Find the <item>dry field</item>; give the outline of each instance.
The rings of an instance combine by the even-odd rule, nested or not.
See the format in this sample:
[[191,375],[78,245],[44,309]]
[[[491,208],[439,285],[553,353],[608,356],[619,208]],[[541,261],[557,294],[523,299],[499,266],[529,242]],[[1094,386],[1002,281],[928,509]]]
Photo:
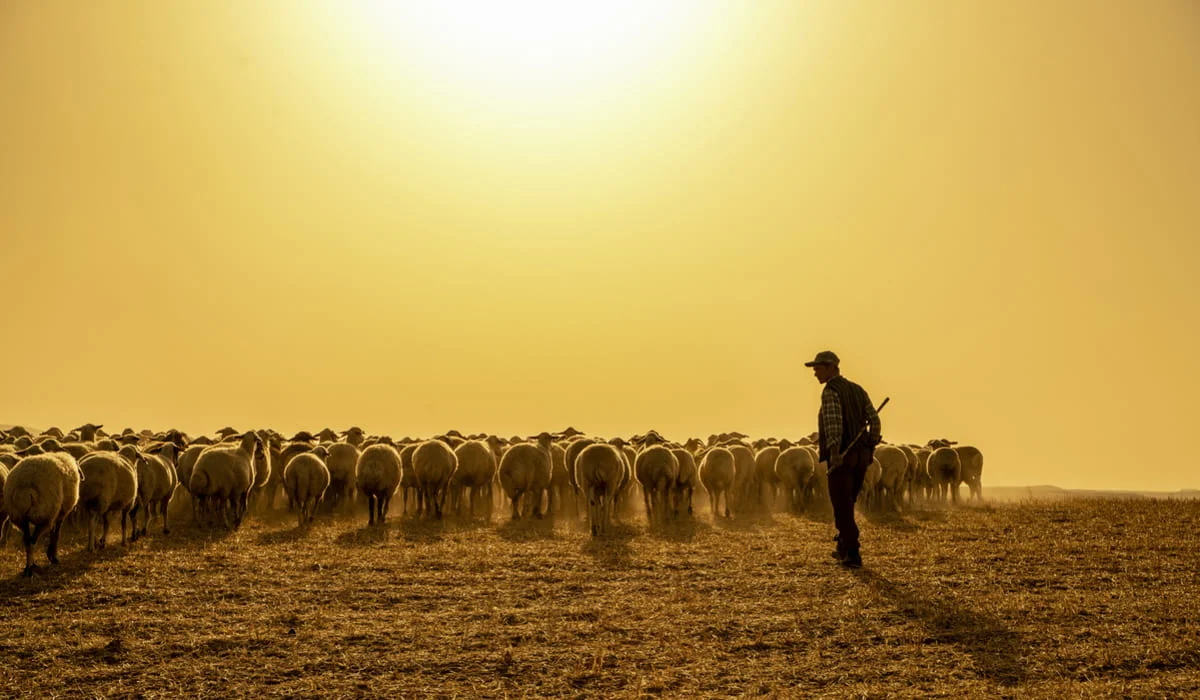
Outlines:
[[707,513],[665,530],[647,531],[643,518],[633,518],[610,539],[593,543],[581,527],[561,522],[421,523],[394,516],[384,528],[365,528],[365,517],[323,516],[310,531],[298,532],[292,520],[249,520],[239,532],[225,535],[181,524],[173,533],[91,555],[67,540],[61,567],[21,579],[22,557],[11,538],[0,559],[4,613],[0,627],[0,689],[40,696],[625,696],[658,695],[713,696],[958,697],[1180,696],[1200,693],[1200,502],[1067,501],[924,511],[863,524],[865,569],[844,571],[829,559],[831,525],[785,514],[713,525]]

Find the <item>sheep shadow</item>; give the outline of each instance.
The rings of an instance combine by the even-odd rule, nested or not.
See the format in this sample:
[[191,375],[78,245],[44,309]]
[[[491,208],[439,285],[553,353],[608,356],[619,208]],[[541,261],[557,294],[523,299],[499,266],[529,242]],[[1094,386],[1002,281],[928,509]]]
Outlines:
[[372,525],[365,524],[361,527],[344,532],[335,538],[336,544],[343,547],[373,546],[387,541],[389,530],[385,525],[376,524]]
[[303,527],[294,526],[290,528],[279,530],[271,530],[260,533],[256,539],[258,544],[270,546],[274,545],[298,542],[308,538],[312,530],[312,525],[302,526]]
[[653,524],[647,529],[647,535],[654,539],[679,543],[692,543],[699,534],[708,532],[714,529],[712,525],[697,518],[692,515],[682,515],[676,519]]
[[931,509],[929,504],[925,504],[924,506],[910,510],[907,514],[915,520],[922,522],[934,522],[941,523],[946,521],[948,517],[949,509],[944,507],[935,507]]
[[210,526],[192,522],[175,524],[169,534],[165,534],[160,531],[150,533],[139,540],[144,543],[147,548],[153,551],[177,551],[200,550],[204,549],[210,545],[230,538],[239,531],[221,526]]
[[524,518],[517,520],[507,519],[496,528],[497,535],[502,539],[512,542],[523,542],[537,540],[553,539],[557,537],[554,526],[556,519],[549,517],[542,518]]
[[746,532],[772,528],[778,525],[772,513],[759,511],[748,511],[750,512],[734,513],[732,518],[719,517],[713,518],[712,527],[725,530]]
[[414,517],[406,519],[401,519],[397,526],[393,528],[396,532],[398,537],[407,541],[419,543],[432,543],[442,540],[448,528],[453,529],[447,521],[439,519],[431,519],[419,517]]
[[66,552],[60,539],[59,564],[47,564],[45,557],[45,539],[41,538],[35,548],[35,566],[32,578],[24,576],[24,549],[22,544],[20,551],[21,555],[19,566],[14,569],[14,575],[6,580],[0,580],[0,599],[7,600],[16,596],[58,590],[71,584],[84,575],[96,564],[117,559],[125,555],[126,551],[118,541],[115,545],[111,542],[102,550],[90,552],[85,547]]
[[874,511],[870,511],[865,514],[865,519],[873,525],[901,532],[915,532],[921,529],[919,525],[907,519],[903,514],[894,512]]
[[628,568],[633,560],[633,550],[629,543],[637,533],[637,529],[631,525],[618,523],[613,523],[606,534],[592,537],[583,545],[582,552],[593,557],[600,566],[611,569]]
[[1027,644],[1017,632],[1009,629],[997,618],[962,606],[961,601],[948,602],[924,596],[909,588],[896,583],[867,567],[852,572],[855,577],[878,595],[889,600],[899,613],[925,627],[933,643],[952,643],[971,656],[984,677],[1006,687],[1016,686],[1026,678],[1026,660],[1022,657]]

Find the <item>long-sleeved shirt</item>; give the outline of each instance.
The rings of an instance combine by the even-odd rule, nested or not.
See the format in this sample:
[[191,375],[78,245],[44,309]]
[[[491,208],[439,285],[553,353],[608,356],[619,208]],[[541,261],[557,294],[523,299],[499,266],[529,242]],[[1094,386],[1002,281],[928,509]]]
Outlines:
[[[842,437],[843,414],[840,398],[837,391],[827,382],[822,394],[822,402],[819,414],[819,420],[825,439],[825,447],[832,453],[839,453]],[[866,421],[872,434],[878,436],[881,432],[881,422],[868,396],[865,402]]]

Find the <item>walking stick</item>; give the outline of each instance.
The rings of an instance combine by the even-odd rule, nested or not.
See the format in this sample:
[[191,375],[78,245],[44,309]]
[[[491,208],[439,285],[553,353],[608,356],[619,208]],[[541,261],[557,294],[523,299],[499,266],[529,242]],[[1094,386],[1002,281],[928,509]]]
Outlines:
[[[839,458],[844,458],[844,457],[867,430],[868,425],[864,425],[848,445],[846,449],[838,454]],[[885,397],[884,401],[874,410],[878,415],[890,400],[890,397]],[[835,467],[828,470],[830,473],[838,467]]]

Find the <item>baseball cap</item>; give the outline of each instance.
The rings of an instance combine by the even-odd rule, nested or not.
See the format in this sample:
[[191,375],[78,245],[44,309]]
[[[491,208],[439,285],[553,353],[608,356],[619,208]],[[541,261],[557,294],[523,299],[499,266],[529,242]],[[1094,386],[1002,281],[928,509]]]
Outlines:
[[805,367],[811,367],[817,365],[831,365],[835,366],[839,365],[840,361],[838,357],[834,352],[827,350],[818,352],[815,358],[811,361],[805,363]]

